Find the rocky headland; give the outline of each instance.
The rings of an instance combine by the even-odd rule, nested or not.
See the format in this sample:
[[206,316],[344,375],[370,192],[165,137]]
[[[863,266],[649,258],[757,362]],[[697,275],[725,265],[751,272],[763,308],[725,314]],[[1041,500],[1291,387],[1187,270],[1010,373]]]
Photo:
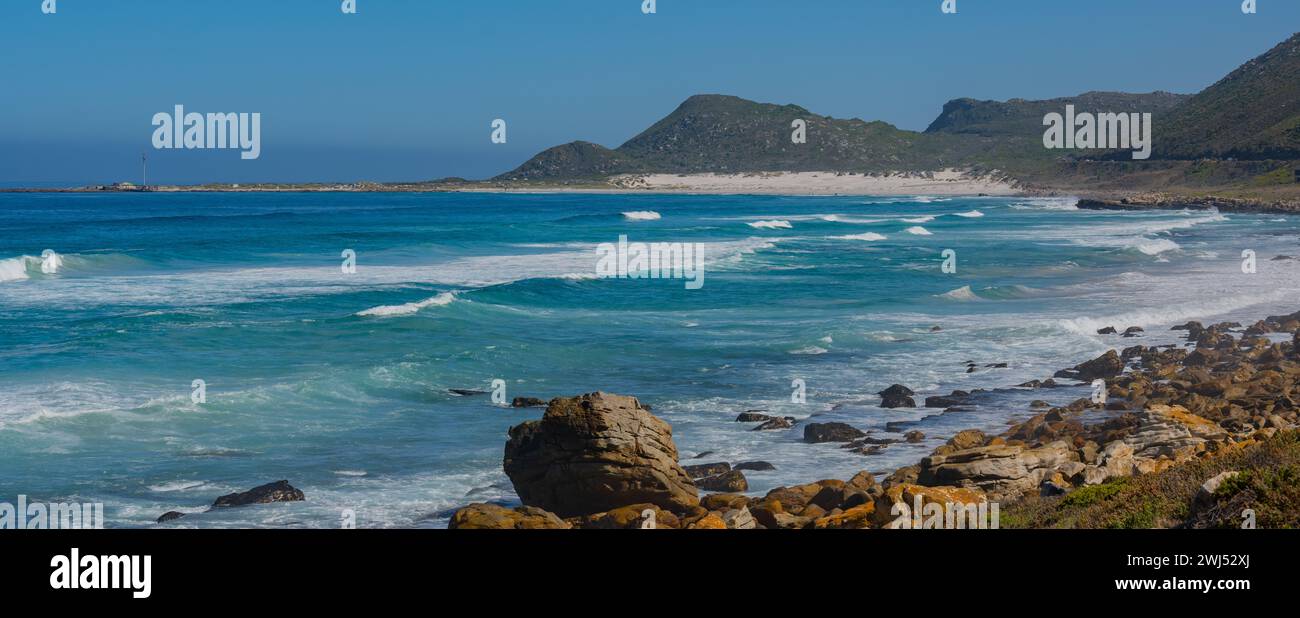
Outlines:
[[[633,397],[599,393],[550,400],[543,418],[511,428],[503,465],[524,505],[517,507],[477,503],[459,509],[449,522],[452,529],[496,528],[851,529],[891,527],[895,504],[1001,504],[1004,522],[1012,526],[1205,527],[1234,526],[1242,509],[1257,507],[1270,518],[1259,527],[1297,525],[1300,490],[1300,444],[1294,431],[1300,404],[1300,313],[1269,317],[1251,325],[1186,323],[1172,329],[1185,332],[1186,345],[1121,347],[1018,389],[1047,389],[1069,381],[1104,381],[1105,389],[1058,408],[1037,400],[1029,406],[1037,414],[995,436],[974,429],[960,432],[919,462],[879,478],[866,470],[846,480],[822,479],[749,497],[743,471],[724,462],[681,467],[670,427]],[[867,450],[881,443],[844,422],[781,427],[803,432],[806,442],[836,441]],[[906,386],[895,385],[881,394],[894,405],[915,405]],[[959,405],[970,393],[927,398],[927,407]],[[740,417],[751,422],[790,421],[749,410]],[[1087,506],[1089,517],[1059,514]],[[1099,504],[1122,512],[1108,517]]]

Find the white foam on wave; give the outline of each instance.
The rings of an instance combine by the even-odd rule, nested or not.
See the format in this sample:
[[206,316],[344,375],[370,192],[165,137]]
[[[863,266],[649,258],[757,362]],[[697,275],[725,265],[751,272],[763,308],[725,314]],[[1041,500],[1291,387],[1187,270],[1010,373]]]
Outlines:
[[905,231],[910,234],[916,235],[927,236],[933,235],[932,233],[923,227],[919,226],[914,226],[906,229]]
[[176,481],[166,482],[148,486],[148,490],[163,493],[182,491],[201,487],[207,484],[203,481],[180,480]]
[[925,215],[920,217],[904,218],[900,220],[907,223],[922,224],[934,221],[936,217],[933,215]]
[[967,301],[981,300],[979,296],[975,294],[970,285],[968,285],[937,295],[941,298],[945,298],[950,300]]
[[1010,208],[1018,210],[1078,210],[1077,205],[1080,198],[1074,197],[1053,197],[1049,198],[1031,198],[1009,204]]
[[871,241],[887,240],[887,236],[872,232],[866,232],[864,233],[851,235],[835,236],[829,237],[833,239]]
[[1097,330],[1109,326],[1124,328],[1131,326],[1151,327],[1171,325],[1195,319],[1202,320],[1255,306],[1283,302],[1292,297],[1292,291],[1283,289],[1261,294],[1234,294],[1197,302],[1172,303],[1158,308],[1141,308],[1112,315],[1094,318],[1084,317],[1061,320],[1059,325],[1067,331],[1083,335],[1095,336]]
[[414,314],[428,307],[449,305],[456,300],[456,292],[444,292],[432,297],[421,301],[397,305],[380,306],[365,310],[355,314],[360,317],[390,317]]
[[981,211],[977,210],[973,210],[968,212],[958,213],[954,213],[955,216],[967,218],[976,218],[986,216]]
[[1164,239],[1138,241],[1132,246],[1142,253],[1149,255],[1155,256],[1165,252],[1177,250],[1181,248],[1175,241]]
[[791,229],[792,227],[791,223],[786,220],[761,220],[747,223],[751,227],[759,229]]
[[631,211],[622,213],[623,217],[632,221],[644,221],[657,220],[661,219],[660,213],[653,211]]
[[790,351],[789,353],[793,355],[819,355],[827,353],[828,350],[819,346],[809,346]]
[[0,260],[0,282],[5,282],[29,279],[28,271],[28,260],[35,259],[30,256],[21,256],[16,258],[11,258]]

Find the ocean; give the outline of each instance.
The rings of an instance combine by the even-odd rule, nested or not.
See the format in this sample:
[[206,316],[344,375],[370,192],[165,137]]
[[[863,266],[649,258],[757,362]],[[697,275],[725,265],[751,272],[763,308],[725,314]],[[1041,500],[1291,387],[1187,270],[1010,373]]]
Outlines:
[[[962,428],[996,431],[1030,415],[1029,400],[1065,403],[1088,393],[1086,387],[995,392],[973,410],[881,409],[876,392],[897,382],[925,395],[1009,387],[1094,357],[1112,347],[1182,343],[1168,327],[1187,320],[1244,322],[1300,308],[1300,262],[1276,256],[1300,256],[1300,218],[1203,212],[1081,212],[1069,198],[823,197],[551,194],[240,193],[58,194],[0,194],[0,501],[103,502],[107,527],[147,527],[166,510],[190,514],[169,527],[337,527],[348,510],[359,527],[445,527],[451,510],[470,502],[518,503],[500,464],[508,428],[543,412],[494,405],[488,395],[457,396],[448,389],[490,390],[501,379],[508,398],[569,396],[598,390],[637,396],[672,425],[683,463],[768,461],[776,470],[747,472],[753,495],[775,487],[911,465]],[[705,285],[692,291],[679,279],[598,278],[596,246],[632,241],[701,243]],[[801,423],[791,430],[756,432],[736,414],[755,409],[817,422],[843,421],[882,437],[892,421],[927,438],[862,456],[830,444],[803,444]],[[204,512],[217,496],[282,479],[305,491],[305,501]],[[1146,328],[1136,339],[1095,333],[1104,326]],[[1256,252],[1256,273],[1241,272],[1245,250]],[[792,403],[793,381],[806,384],[806,403]],[[355,273],[344,273],[344,251],[355,251]],[[945,249],[955,258],[955,272],[944,272]],[[196,404],[196,380],[202,380],[204,401]]]

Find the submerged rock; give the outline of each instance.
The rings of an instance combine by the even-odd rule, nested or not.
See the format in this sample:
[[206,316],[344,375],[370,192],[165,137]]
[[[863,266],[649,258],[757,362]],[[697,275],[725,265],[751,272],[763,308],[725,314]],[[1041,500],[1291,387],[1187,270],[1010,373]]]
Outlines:
[[522,501],[566,517],[603,512],[630,504],[651,503],[668,510],[681,510],[698,505],[697,492],[687,473],[678,463],[678,454],[669,424],[651,414],[636,398],[598,392],[574,397],[552,399],[541,420],[526,422],[510,429],[503,465]]
[[539,407],[547,405],[547,402],[541,399],[532,397],[515,397],[510,405],[515,408],[534,407]]
[[177,511],[169,511],[157,518],[156,523],[163,523],[175,520],[181,518],[185,514]]

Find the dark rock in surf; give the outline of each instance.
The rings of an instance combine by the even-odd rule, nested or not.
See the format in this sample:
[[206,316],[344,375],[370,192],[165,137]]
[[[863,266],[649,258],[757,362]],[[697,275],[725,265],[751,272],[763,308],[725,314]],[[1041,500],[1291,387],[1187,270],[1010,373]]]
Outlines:
[[811,443],[840,442],[850,442],[858,438],[865,437],[865,433],[845,423],[839,422],[832,422],[828,423],[813,423],[804,427],[804,441]]
[[916,407],[916,404],[912,396],[916,394],[910,389],[900,384],[895,384],[878,393],[882,399],[880,406],[886,408]]
[[731,471],[731,465],[725,462],[711,463],[683,466],[683,468],[690,478],[697,479],[722,474]]
[[256,504],[299,501],[306,500],[303,492],[291,486],[287,480],[282,480],[253,488],[249,491],[229,494],[217,498],[213,504],[213,508],[235,507]]

